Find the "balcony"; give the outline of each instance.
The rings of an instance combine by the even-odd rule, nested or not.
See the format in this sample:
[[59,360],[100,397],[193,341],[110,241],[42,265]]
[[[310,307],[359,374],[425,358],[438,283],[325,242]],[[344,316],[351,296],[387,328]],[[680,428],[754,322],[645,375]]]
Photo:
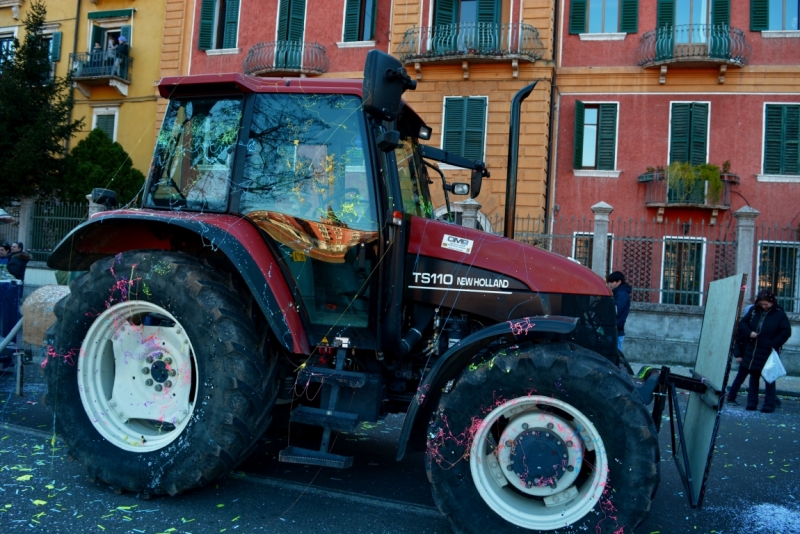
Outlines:
[[708,184],[703,181],[697,181],[691,189],[686,189],[681,182],[676,186],[670,186],[666,171],[657,171],[639,175],[638,183],[646,183],[646,195],[645,206],[652,208],[658,208],[657,222],[662,222],[665,208],[671,207],[695,208],[712,210],[711,224],[714,224],[719,210],[730,210],[730,200],[731,186],[739,183],[738,175],[730,173],[721,174],[722,189],[718,198],[712,198],[712,194],[708,190]]
[[133,58],[111,51],[100,51],[70,54],[70,72],[75,85],[87,98],[91,98],[91,86],[111,86],[116,88],[122,95],[127,96],[127,89],[131,82],[131,70]]
[[396,51],[403,63],[414,63],[419,79],[421,75],[420,64],[425,63],[461,63],[468,78],[468,62],[482,63],[491,62],[510,62],[514,70],[514,77],[518,76],[518,60],[533,62],[542,57],[545,50],[539,38],[539,31],[531,25],[520,23],[507,24],[491,23],[459,23],[430,27],[413,27],[405,32],[403,39]]
[[306,75],[319,75],[328,71],[330,64],[325,47],[315,42],[274,41],[258,43],[251,48],[243,63],[243,70],[245,74],[253,76],[273,76],[301,74]]
[[719,65],[721,77],[720,83],[724,82],[724,73],[728,65],[741,67],[747,64],[752,50],[742,30],[722,24],[700,24],[698,25],[680,25],[660,27],[643,35],[636,53],[637,64],[643,68],[662,66],[662,71],[666,74],[666,66],[703,67]]

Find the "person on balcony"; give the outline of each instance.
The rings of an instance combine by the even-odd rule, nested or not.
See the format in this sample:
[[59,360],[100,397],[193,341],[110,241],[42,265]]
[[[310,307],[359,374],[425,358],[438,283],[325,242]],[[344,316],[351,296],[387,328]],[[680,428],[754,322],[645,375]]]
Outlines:
[[120,36],[118,39],[118,44],[115,50],[115,55],[113,75],[122,77],[124,68],[127,62],[129,47],[126,37]]

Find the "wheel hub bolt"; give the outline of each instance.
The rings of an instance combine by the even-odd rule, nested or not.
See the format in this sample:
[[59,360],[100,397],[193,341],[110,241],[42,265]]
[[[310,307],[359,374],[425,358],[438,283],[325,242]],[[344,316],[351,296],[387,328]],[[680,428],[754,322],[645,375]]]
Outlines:
[[550,483],[549,486],[552,489],[556,489],[557,485],[554,481]]
[[164,387],[166,387],[168,388],[172,387],[172,382],[168,380],[164,383]]
[[149,368],[146,367],[142,369],[142,371],[144,375],[148,375],[150,371]]
[[157,391],[158,392],[162,391],[163,388],[161,384],[156,384],[154,388],[156,392]]
[[573,472],[575,468],[573,467],[575,466],[569,465],[567,467],[567,471],[572,472]]
[[146,383],[147,386],[152,386],[153,384],[153,380],[151,379],[147,379],[145,383]]
[[526,430],[530,427],[529,426],[527,423],[523,423],[522,425],[522,429],[525,430]]
[[157,352],[157,357],[160,361],[161,360],[164,358],[163,353],[159,352],[158,354]]
[[509,440],[505,442],[505,446],[508,447],[512,447],[513,444],[512,441]]
[[510,465],[506,465],[508,466],[506,467],[508,471],[513,471],[513,465],[509,464]]
[[153,356],[148,356],[146,359],[147,362],[149,363],[153,363],[154,361],[154,360]]
[[533,483],[537,485],[541,484],[542,478],[541,476],[536,476],[535,478],[534,476]]
[[573,442],[571,441],[567,441],[566,443],[567,447],[571,447],[573,446]]
[[553,429],[554,428],[554,424],[551,422],[547,424],[547,428],[549,429]]
[[176,371],[171,369],[170,371],[169,369],[169,376],[173,377],[176,376]]
[[172,364],[173,361],[172,358],[168,357],[164,359],[164,360],[166,364]]

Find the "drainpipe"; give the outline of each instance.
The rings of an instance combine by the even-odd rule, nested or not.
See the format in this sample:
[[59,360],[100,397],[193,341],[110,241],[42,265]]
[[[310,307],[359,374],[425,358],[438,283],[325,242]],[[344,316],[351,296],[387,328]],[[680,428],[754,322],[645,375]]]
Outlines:
[[554,155],[552,153],[554,141],[556,121],[554,117],[557,87],[558,47],[559,32],[561,23],[559,19],[559,9],[561,4],[560,0],[554,1],[554,20],[553,43],[553,61],[554,67],[551,85],[551,96],[549,130],[547,153],[548,155],[546,168],[546,172],[544,216],[545,232],[549,232],[550,214],[550,201],[554,168],[553,159]]
[[530,94],[539,80],[537,80],[520,90],[513,98],[511,106],[509,132],[509,145],[507,163],[507,180],[505,214],[504,232],[504,236],[513,240],[516,200],[520,123],[521,104]]
[[[73,58],[77,51],[78,39],[80,15],[81,9],[81,0],[77,0],[77,4],[75,21],[73,45]],[[65,155],[69,155],[70,143],[70,135],[65,140]],[[69,119],[68,123],[71,125],[72,121],[74,104],[69,111]],[[74,94],[74,90],[70,87],[71,94]],[[69,75],[69,71],[67,74]]]

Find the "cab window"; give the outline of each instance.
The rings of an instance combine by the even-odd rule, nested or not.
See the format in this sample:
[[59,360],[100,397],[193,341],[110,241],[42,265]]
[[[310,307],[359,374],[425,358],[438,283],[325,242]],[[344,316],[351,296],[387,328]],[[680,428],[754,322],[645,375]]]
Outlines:
[[433,218],[433,211],[428,188],[428,178],[418,151],[417,144],[410,138],[405,138],[394,152],[398,170],[398,175],[404,211],[404,213],[426,218]]

